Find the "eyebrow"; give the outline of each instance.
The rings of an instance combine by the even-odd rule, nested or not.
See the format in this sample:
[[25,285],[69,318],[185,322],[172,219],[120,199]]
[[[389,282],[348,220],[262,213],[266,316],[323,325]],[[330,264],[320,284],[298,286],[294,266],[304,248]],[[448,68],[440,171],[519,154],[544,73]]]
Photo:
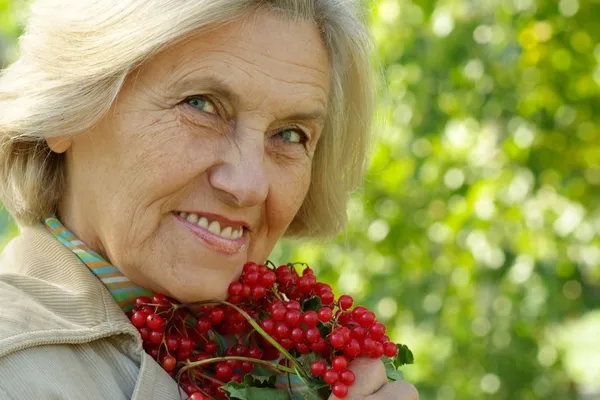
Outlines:
[[[232,103],[237,104],[241,102],[240,96],[232,89],[225,79],[218,75],[211,74],[201,77],[187,77],[177,82],[173,87],[177,92],[191,88],[201,91],[206,90],[217,94],[225,98]],[[311,110],[295,112],[281,119],[284,121],[313,121],[319,123],[324,123],[326,116],[326,112],[322,107],[318,107]]]

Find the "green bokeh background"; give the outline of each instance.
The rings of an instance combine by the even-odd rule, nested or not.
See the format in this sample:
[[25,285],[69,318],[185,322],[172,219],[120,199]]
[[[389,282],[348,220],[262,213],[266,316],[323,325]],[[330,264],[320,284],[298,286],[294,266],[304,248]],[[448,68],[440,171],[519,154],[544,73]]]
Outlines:
[[[305,261],[312,265],[320,278],[375,310],[390,329],[393,339],[408,344],[415,352],[416,364],[405,368],[405,376],[419,388],[422,399],[600,399],[600,0],[386,0],[370,2],[370,17],[382,65],[382,92],[378,114],[378,139],[366,182],[349,203],[350,224],[346,233],[329,242],[282,242],[271,257],[276,261]],[[15,58],[22,2],[0,0],[0,59],[3,64]],[[5,212],[0,219],[0,247],[17,233]]]

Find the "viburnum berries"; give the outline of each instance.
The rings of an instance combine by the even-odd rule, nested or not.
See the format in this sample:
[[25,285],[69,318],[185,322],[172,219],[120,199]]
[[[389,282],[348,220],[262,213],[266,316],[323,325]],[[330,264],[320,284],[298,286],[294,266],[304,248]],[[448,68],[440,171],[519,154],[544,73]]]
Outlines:
[[[366,357],[395,359],[399,347],[386,336],[385,326],[377,321],[374,313],[362,306],[352,307],[354,302],[351,296],[341,295],[336,302],[331,286],[317,281],[313,271],[307,265],[299,275],[295,263],[278,266],[245,263],[241,277],[229,285],[227,301],[201,305],[193,308],[158,293],[151,298],[143,296],[136,299],[134,309],[127,315],[142,337],[144,349],[174,378],[190,400],[227,399],[231,384],[240,384],[259,367],[282,374],[299,374],[305,383],[314,383],[315,387],[329,385],[330,392],[339,398],[345,397],[356,378],[348,366],[356,357]],[[404,361],[395,363],[412,362],[412,353],[402,345]]]

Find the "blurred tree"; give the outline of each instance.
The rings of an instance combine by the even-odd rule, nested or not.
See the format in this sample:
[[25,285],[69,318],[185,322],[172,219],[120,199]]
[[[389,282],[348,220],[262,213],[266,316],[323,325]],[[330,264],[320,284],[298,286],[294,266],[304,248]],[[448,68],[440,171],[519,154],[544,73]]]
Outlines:
[[[413,347],[417,364],[405,368],[406,377],[419,387],[423,399],[557,399],[600,398],[600,366],[591,359],[600,360],[600,317],[591,311],[600,305],[600,50],[600,1],[596,0],[372,0],[371,21],[384,70],[377,145],[363,190],[354,194],[349,206],[349,230],[334,241],[283,242],[272,255],[273,260],[297,260],[311,263],[322,278],[376,310],[391,329],[392,337]],[[20,32],[9,0],[0,0],[0,57],[12,57],[8,50]],[[14,227],[3,223],[4,240],[14,234]]]

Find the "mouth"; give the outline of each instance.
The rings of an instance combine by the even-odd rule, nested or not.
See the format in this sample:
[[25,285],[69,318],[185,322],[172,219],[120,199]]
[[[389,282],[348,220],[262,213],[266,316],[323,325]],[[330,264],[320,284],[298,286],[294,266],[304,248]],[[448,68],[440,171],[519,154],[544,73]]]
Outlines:
[[204,245],[219,253],[227,255],[231,255],[239,253],[246,247],[247,239],[246,235],[247,229],[244,224],[230,221],[208,214],[202,214],[177,211],[172,213],[180,223],[181,223],[202,241]]

